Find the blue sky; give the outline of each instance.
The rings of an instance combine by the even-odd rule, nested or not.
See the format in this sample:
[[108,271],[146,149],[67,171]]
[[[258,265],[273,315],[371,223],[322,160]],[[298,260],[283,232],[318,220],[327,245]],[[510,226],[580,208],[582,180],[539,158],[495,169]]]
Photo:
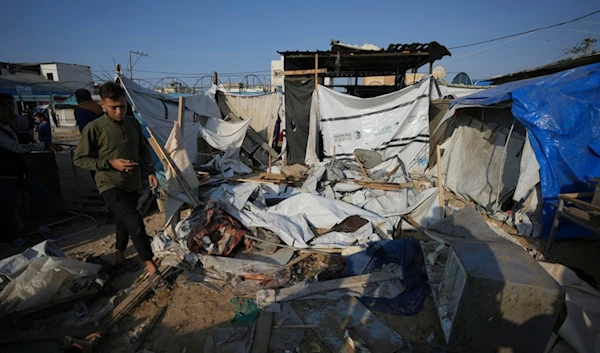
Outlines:
[[[190,76],[218,71],[223,81],[230,75],[234,81],[237,76],[226,73],[257,72],[258,76],[268,76],[271,60],[279,59],[277,50],[327,50],[332,38],[351,44],[371,43],[385,47],[390,43],[404,43],[436,41],[448,47],[475,42],[568,20],[599,9],[600,2],[596,0],[561,0],[445,1],[435,0],[415,2],[391,1],[203,1],[66,1],[13,1],[3,5],[0,18],[5,35],[0,39],[1,61],[19,62],[28,61],[54,61],[90,65],[95,74],[102,75],[103,68],[112,73],[114,69],[113,59],[126,66],[128,50],[140,50],[150,55],[141,59],[134,69],[135,77],[155,81],[163,77]],[[579,22],[535,33],[502,45],[502,41],[452,51],[452,57],[435,64],[446,67],[450,81],[457,72],[464,71],[474,78],[483,78],[537,66],[563,58],[563,51],[585,37],[594,36],[600,39],[600,13]]]

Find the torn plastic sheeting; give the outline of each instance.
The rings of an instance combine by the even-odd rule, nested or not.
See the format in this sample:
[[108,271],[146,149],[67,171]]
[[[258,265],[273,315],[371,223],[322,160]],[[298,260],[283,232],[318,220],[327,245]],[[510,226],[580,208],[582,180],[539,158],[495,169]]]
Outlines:
[[370,242],[375,242],[381,240],[379,236],[373,232],[373,225],[369,222],[354,232],[329,232],[318,237],[311,242],[311,248],[345,248],[349,246],[360,244],[366,244]]
[[291,274],[289,269],[283,266],[256,261],[214,256],[199,256],[200,260],[205,268],[210,268],[222,273],[229,273],[241,277],[245,280],[250,280],[259,281],[263,288],[276,288],[288,282]]
[[393,298],[398,296],[404,289],[403,284],[396,273],[384,271],[364,275],[354,276],[320,282],[313,280],[306,280],[286,288],[260,290],[256,294],[256,302],[259,307],[264,308],[274,303],[291,301],[301,299],[338,299],[346,295],[361,297],[367,295],[380,298]]
[[35,259],[29,263],[26,270],[20,274],[17,278],[8,284],[0,293],[1,310],[7,313],[25,310],[51,301],[60,291],[62,287],[67,287],[77,280],[95,277],[102,267],[96,264],[86,263],[66,258],[52,257],[43,257]]
[[203,124],[199,124],[198,130],[201,137],[211,146],[216,149],[224,152],[223,158],[228,158],[235,159],[239,158],[239,153],[249,125],[250,120],[248,120],[237,122],[230,122],[212,118],[206,118]]
[[21,253],[4,259],[0,261],[0,275],[3,275],[12,280],[18,276],[21,272],[25,270],[31,261],[36,258],[52,256],[57,257],[67,257],[62,250],[46,240],[34,246],[27,249]]
[[350,275],[358,275],[375,271],[387,264],[401,264],[403,273],[405,290],[396,297],[391,299],[383,298],[376,298],[367,296],[360,298],[361,303],[374,310],[399,315],[412,315],[420,311],[429,292],[429,286],[427,282],[427,276],[423,268],[424,261],[419,242],[411,238],[403,238],[392,240],[386,240],[371,244],[365,251],[353,254],[344,259]]
[[235,174],[240,175],[244,175],[252,173],[252,169],[242,162],[241,161],[220,156],[216,156],[216,157],[204,165],[202,167],[211,167],[220,172],[222,177],[228,178],[232,178]]
[[[306,243],[314,237],[314,235],[304,215],[296,215],[290,216],[272,213],[253,204],[248,201],[257,190],[262,193],[261,185],[257,183],[244,183],[234,186],[224,184],[220,186],[210,195],[211,199],[216,201],[223,205],[230,214],[237,219],[248,228],[265,228],[276,234],[285,244],[299,248],[307,248]],[[259,205],[263,207],[266,205]]]
[[353,215],[357,215],[371,222],[374,226],[376,230],[378,229],[381,236],[385,238],[390,238],[393,231],[393,225],[386,219],[376,214],[339,200],[334,200],[312,194],[302,193],[293,196],[268,209],[269,213],[275,213],[288,216],[305,215],[307,220],[316,228],[329,229],[341,222],[348,217]]
[[543,262],[538,263],[566,290],[565,303],[567,307],[567,317],[557,332],[578,353],[588,353],[597,352],[600,345],[600,292],[579,278],[574,271],[560,264],[554,264]]
[[231,212],[230,208],[232,207],[236,210],[241,210],[252,195],[255,192],[260,189],[261,185],[257,183],[246,182],[238,185],[223,184],[213,190],[209,198],[225,206]]

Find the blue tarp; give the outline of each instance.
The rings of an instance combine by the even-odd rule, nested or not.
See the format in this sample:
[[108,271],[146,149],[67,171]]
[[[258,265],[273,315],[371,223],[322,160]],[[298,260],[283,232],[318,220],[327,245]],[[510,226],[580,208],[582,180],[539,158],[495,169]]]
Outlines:
[[385,312],[397,315],[413,315],[420,311],[429,292],[429,286],[427,282],[427,276],[424,270],[424,261],[420,244],[417,240],[410,238],[401,238],[401,239],[381,241],[369,244],[368,248],[364,251],[351,255],[344,260],[348,268],[349,275],[358,275],[371,273],[387,264],[392,263],[401,264],[403,273],[405,290],[395,298],[373,298],[363,297],[359,299],[361,303],[376,311]]
[[[548,237],[554,215],[554,207],[550,204],[556,201],[559,193],[577,192],[589,190],[586,182],[589,178],[600,176],[600,62],[568,70],[551,75],[504,84],[455,100],[450,107],[460,104],[486,106],[508,101],[512,102],[511,114],[529,131],[529,140],[540,166],[541,189],[544,206],[543,210],[544,236]],[[563,238],[582,235],[560,231],[556,238]]]

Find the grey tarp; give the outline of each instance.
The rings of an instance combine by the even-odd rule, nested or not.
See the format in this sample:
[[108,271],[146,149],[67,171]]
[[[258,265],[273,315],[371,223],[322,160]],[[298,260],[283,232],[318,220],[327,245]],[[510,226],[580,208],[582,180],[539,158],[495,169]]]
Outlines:
[[286,77],[284,81],[285,97],[285,132],[287,143],[287,162],[289,165],[296,164],[304,164],[309,131],[310,110],[312,98],[312,94],[314,90],[314,80],[311,78],[290,78]]

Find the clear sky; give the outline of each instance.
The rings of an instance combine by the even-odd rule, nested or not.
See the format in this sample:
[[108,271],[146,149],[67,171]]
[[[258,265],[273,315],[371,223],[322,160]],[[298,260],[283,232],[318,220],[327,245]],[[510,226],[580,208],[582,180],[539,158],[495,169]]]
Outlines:
[[[94,73],[103,76],[103,68],[112,73],[114,69],[113,59],[126,66],[128,50],[144,51],[150,55],[140,59],[134,70],[135,78],[144,78],[154,82],[163,77],[190,76],[218,71],[223,81],[232,73],[257,72],[258,77],[269,76],[270,61],[279,59],[278,50],[328,50],[332,38],[351,44],[371,43],[384,47],[391,43],[437,42],[448,47],[471,43],[565,21],[600,9],[600,0],[476,0],[454,1],[440,0],[418,1],[284,1],[186,1],[80,0],[26,1],[3,1],[0,17],[4,34],[0,40],[0,61],[21,62],[43,62],[52,61],[90,65]],[[448,72],[446,79],[451,80],[457,72],[465,71],[473,78],[482,78],[516,71],[548,63],[564,57],[563,50],[573,46],[577,41],[590,36],[600,38],[600,13],[579,22],[535,33],[501,45],[502,41],[451,51],[453,56],[435,64],[445,66]],[[183,78],[193,85],[194,78]]]

